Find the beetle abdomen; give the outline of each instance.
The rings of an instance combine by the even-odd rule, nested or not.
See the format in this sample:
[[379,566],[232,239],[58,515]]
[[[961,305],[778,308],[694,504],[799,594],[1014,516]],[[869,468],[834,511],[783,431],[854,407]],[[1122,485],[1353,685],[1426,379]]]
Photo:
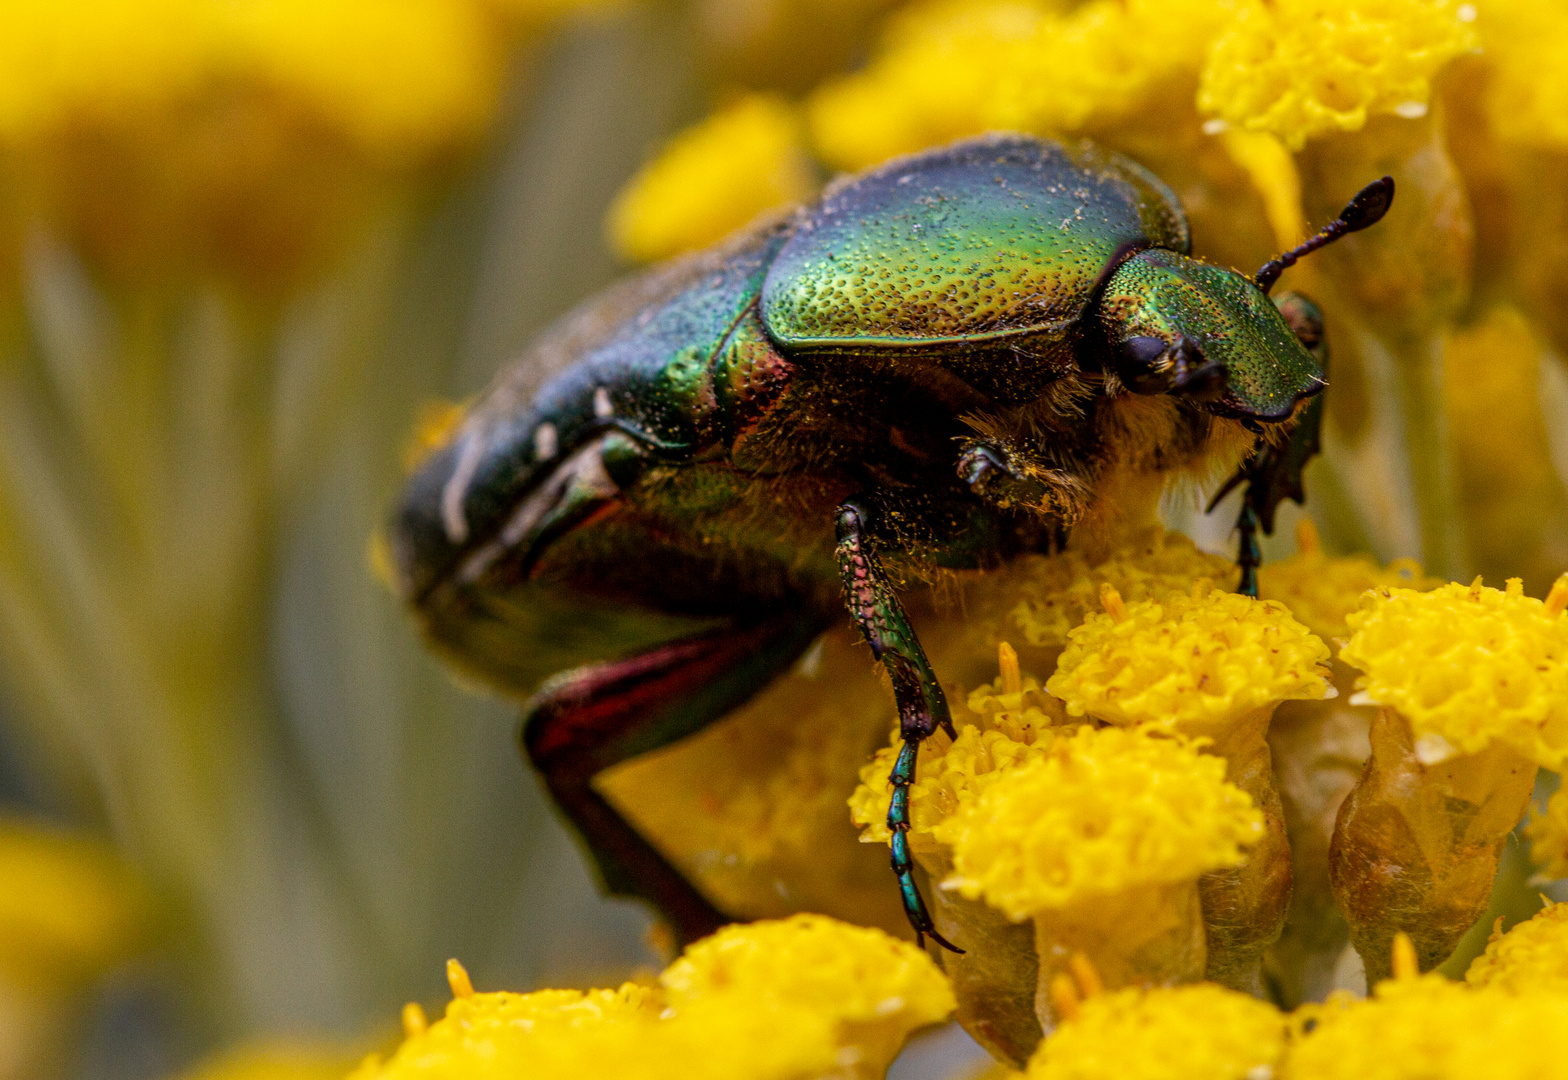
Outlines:
[[762,312],[767,331],[786,349],[924,346],[947,342],[971,345],[1012,337],[1061,338],[1077,325],[1108,265],[1128,250],[1155,245],[1185,252],[1190,247],[1186,221],[1172,192],[1139,165],[1084,143],[1070,149],[1027,136],[1003,135],[974,139],[896,161],[832,187],[818,204],[798,213],[793,233],[774,261],[762,288]]

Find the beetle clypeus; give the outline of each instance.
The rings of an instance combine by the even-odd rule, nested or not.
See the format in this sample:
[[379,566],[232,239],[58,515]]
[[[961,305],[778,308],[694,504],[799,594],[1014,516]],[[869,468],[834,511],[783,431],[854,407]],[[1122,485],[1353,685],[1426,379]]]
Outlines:
[[950,723],[946,701],[880,560],[891,556],[910,569],[980,568],[1057,545],[1103,512],[1120,470],[1172,475],[1229,456],[1246,491],[1239,527],[1243,591],[1255,592],[1256,527],[1270,528],[1279,501],[1302,498],[1301,468],[1315,450],[1324,374],[1321,319],[1304,297],[1265,295],[1281,271],[1303,253],[1380,219],[1394,193],[1388,177],[1369,185],[1326,230],[1251,277],[1190,258],[1186,218],[1170,190],[1142,166],[1093,146],[998,134],[907,157],[834,183],[817,203],[623,284],[576,310],[502,374],[409,480],[391,530],[400,588],[435,646],[470,674],[528,700],[522,734],[526,752],[586,842],[610,890],[652,901],[684,941],[728,921],[596,792],[589,781],[603,769],[696,732],[752,696],[848,609],[893,682],[904,742],[891,778],[892,863],[913,928],[940,941],[911,873],[906,802],[920,740]]

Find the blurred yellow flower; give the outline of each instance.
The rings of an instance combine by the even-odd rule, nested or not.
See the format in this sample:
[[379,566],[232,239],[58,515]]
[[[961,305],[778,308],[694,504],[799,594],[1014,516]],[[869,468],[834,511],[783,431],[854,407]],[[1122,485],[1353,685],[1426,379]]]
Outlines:
[[237,4],[211,0],[85,0],[65,5],[5,2],[0,40],[0,170],[14,172],[24,208],[42,215],[83,246],[96,264],[134,282],[198,268],[239,271],[257,285],[285,280],[335,246],[387,192],[383,186],[413,169],[439,164],[474,144],[489,126],[507,70],[513,35],[495,7],[537,11],[578,6],[478,0],[385,0],[372,10],[349,0],[264,0]]
[[946,980],[922,952],[879,931],[851,926],[820,916],[800,915],[786,920],[729,927],[695,944],[660,976],[658,987],[627,983],[617,990],[476,993],[456,979],[458,993],[443,1018],[427,1025],[413,1024],[401,1048],[384,1063],[373,1055],[353,1075],[355,1080],[410,1080],[414,1078],[478,1080],[525,1075],[531,1080],[606,1075],[655,1080],[666,1077],[799,1080],[840,1070],[843,1077],[880,1077],[911,1031],[943,1020],[955,1006]]
[[1561,788],[1550,797],[1544,811],[1533,817],[1523,829],[1531,843],[1531,857],[1544,877],[1552,879],[1568,877],[1568,791]]
[[1403,587],[1422,591],[1442,583],[1423,574],[1420,564],[1410,559],[1397,559],[1385,567],[1365,554],[1331,557],[1324,552],[1310,519],[1303,518],[1298,533],[1298,551],[1289,558],[1267,562],[1258,570],[1259,598],[1285,605],[1289,612],[1337,653],[1340,640],[1351,636],[1346,617],[1357,608],[1366,590],[1382,587]]
[[808,198],[816,187],[813,167],[804,146],[801,121],[794,106],[776,95],[751,93],[679,135],[622,190],[609,210],[606,227],[612,245],[623,257],[635,261],[655,261],[713,243],[768,210]]
[[150,899],[140,882],[105,844],[14,821],[0,824],[0,977],[31,988],[71,989],[147,945],[151,918]]

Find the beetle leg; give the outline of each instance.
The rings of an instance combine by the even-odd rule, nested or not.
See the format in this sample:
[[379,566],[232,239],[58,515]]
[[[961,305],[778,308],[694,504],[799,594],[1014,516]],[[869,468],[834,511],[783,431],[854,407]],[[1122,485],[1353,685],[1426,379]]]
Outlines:
[[793,613],[743,628],[730,627],[674,641],[623,659],[569,670],[547,680],[525,708],[521,739],[526,756],[541,773],[551,794],[585,843],[610,893],[647,900],[666,918],[683,946],[734,920],[720,912],[592,786],[593,777],[613,765],[670,744],[701,729],[744,702],[803,652],[822,627]]
[[890,777],[893,791],[886,825],[892,833],[891,859],[906,914],[922,947],[926,935],[954,953],[963,952],[938,933],[913,876],[913,861],[908,850],[908,790],[914,779],[919,744],[939,727],[955,736],[944,694],[901,605],[889,583],[870,542],[867,513],[862,504],[851,500],[839,506],[836,517],[837,557],[848,606],[875,658],[883,664],[893,684],[904,742]]
[[1236,525],[1239,535],[1238,553],[1236,561],[1241,574],[1237,592],[1248,597],[1257,598],[1258,594],[1257,571],[1262,559],[1261,549],[1257,538],[1258,520],[1249,496],[1244,502]]

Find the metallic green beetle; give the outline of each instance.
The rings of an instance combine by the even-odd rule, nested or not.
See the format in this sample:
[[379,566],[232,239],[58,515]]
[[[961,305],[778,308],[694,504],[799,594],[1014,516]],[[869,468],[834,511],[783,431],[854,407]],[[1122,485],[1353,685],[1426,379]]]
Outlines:
[[1049,550],[1108,510],[1128,471],[1160,478],[1228,456],[1248,490],[1241,522],[1243,589],[1253,590],[1254,531],[1286,496],[1301,500],[1300,468],[1316,447],[1317,395],[1324,385],[1320,321],[1309,301],[1265,292],[1298,255],[1379,219],[1393,195],[1388,178],[1369,186],[1326,231],[1251,277],[1192,259],[1185,217],[1169,188],[1136,163],[1094,147],[999,134],[900,159],[833,184],[817,203],[622,285],[571,314],[499,377],[409,481],[390,529],[400,588],[433,644],[466,672],[527,701],[524,749],[583,838],[611,891],[652,901],[684,941],[729,921],[609,805],[589,782],[602,769],[694,733],[751,697],[848,609],[893,682],[905,743],[892,775],[892,863],[911,925],[941,942],[914,881],[904,833],[917,746],[939,726],[952,731],[943,693],[883,567],[886,558],[911,575],[995,565],[1024,552]]

